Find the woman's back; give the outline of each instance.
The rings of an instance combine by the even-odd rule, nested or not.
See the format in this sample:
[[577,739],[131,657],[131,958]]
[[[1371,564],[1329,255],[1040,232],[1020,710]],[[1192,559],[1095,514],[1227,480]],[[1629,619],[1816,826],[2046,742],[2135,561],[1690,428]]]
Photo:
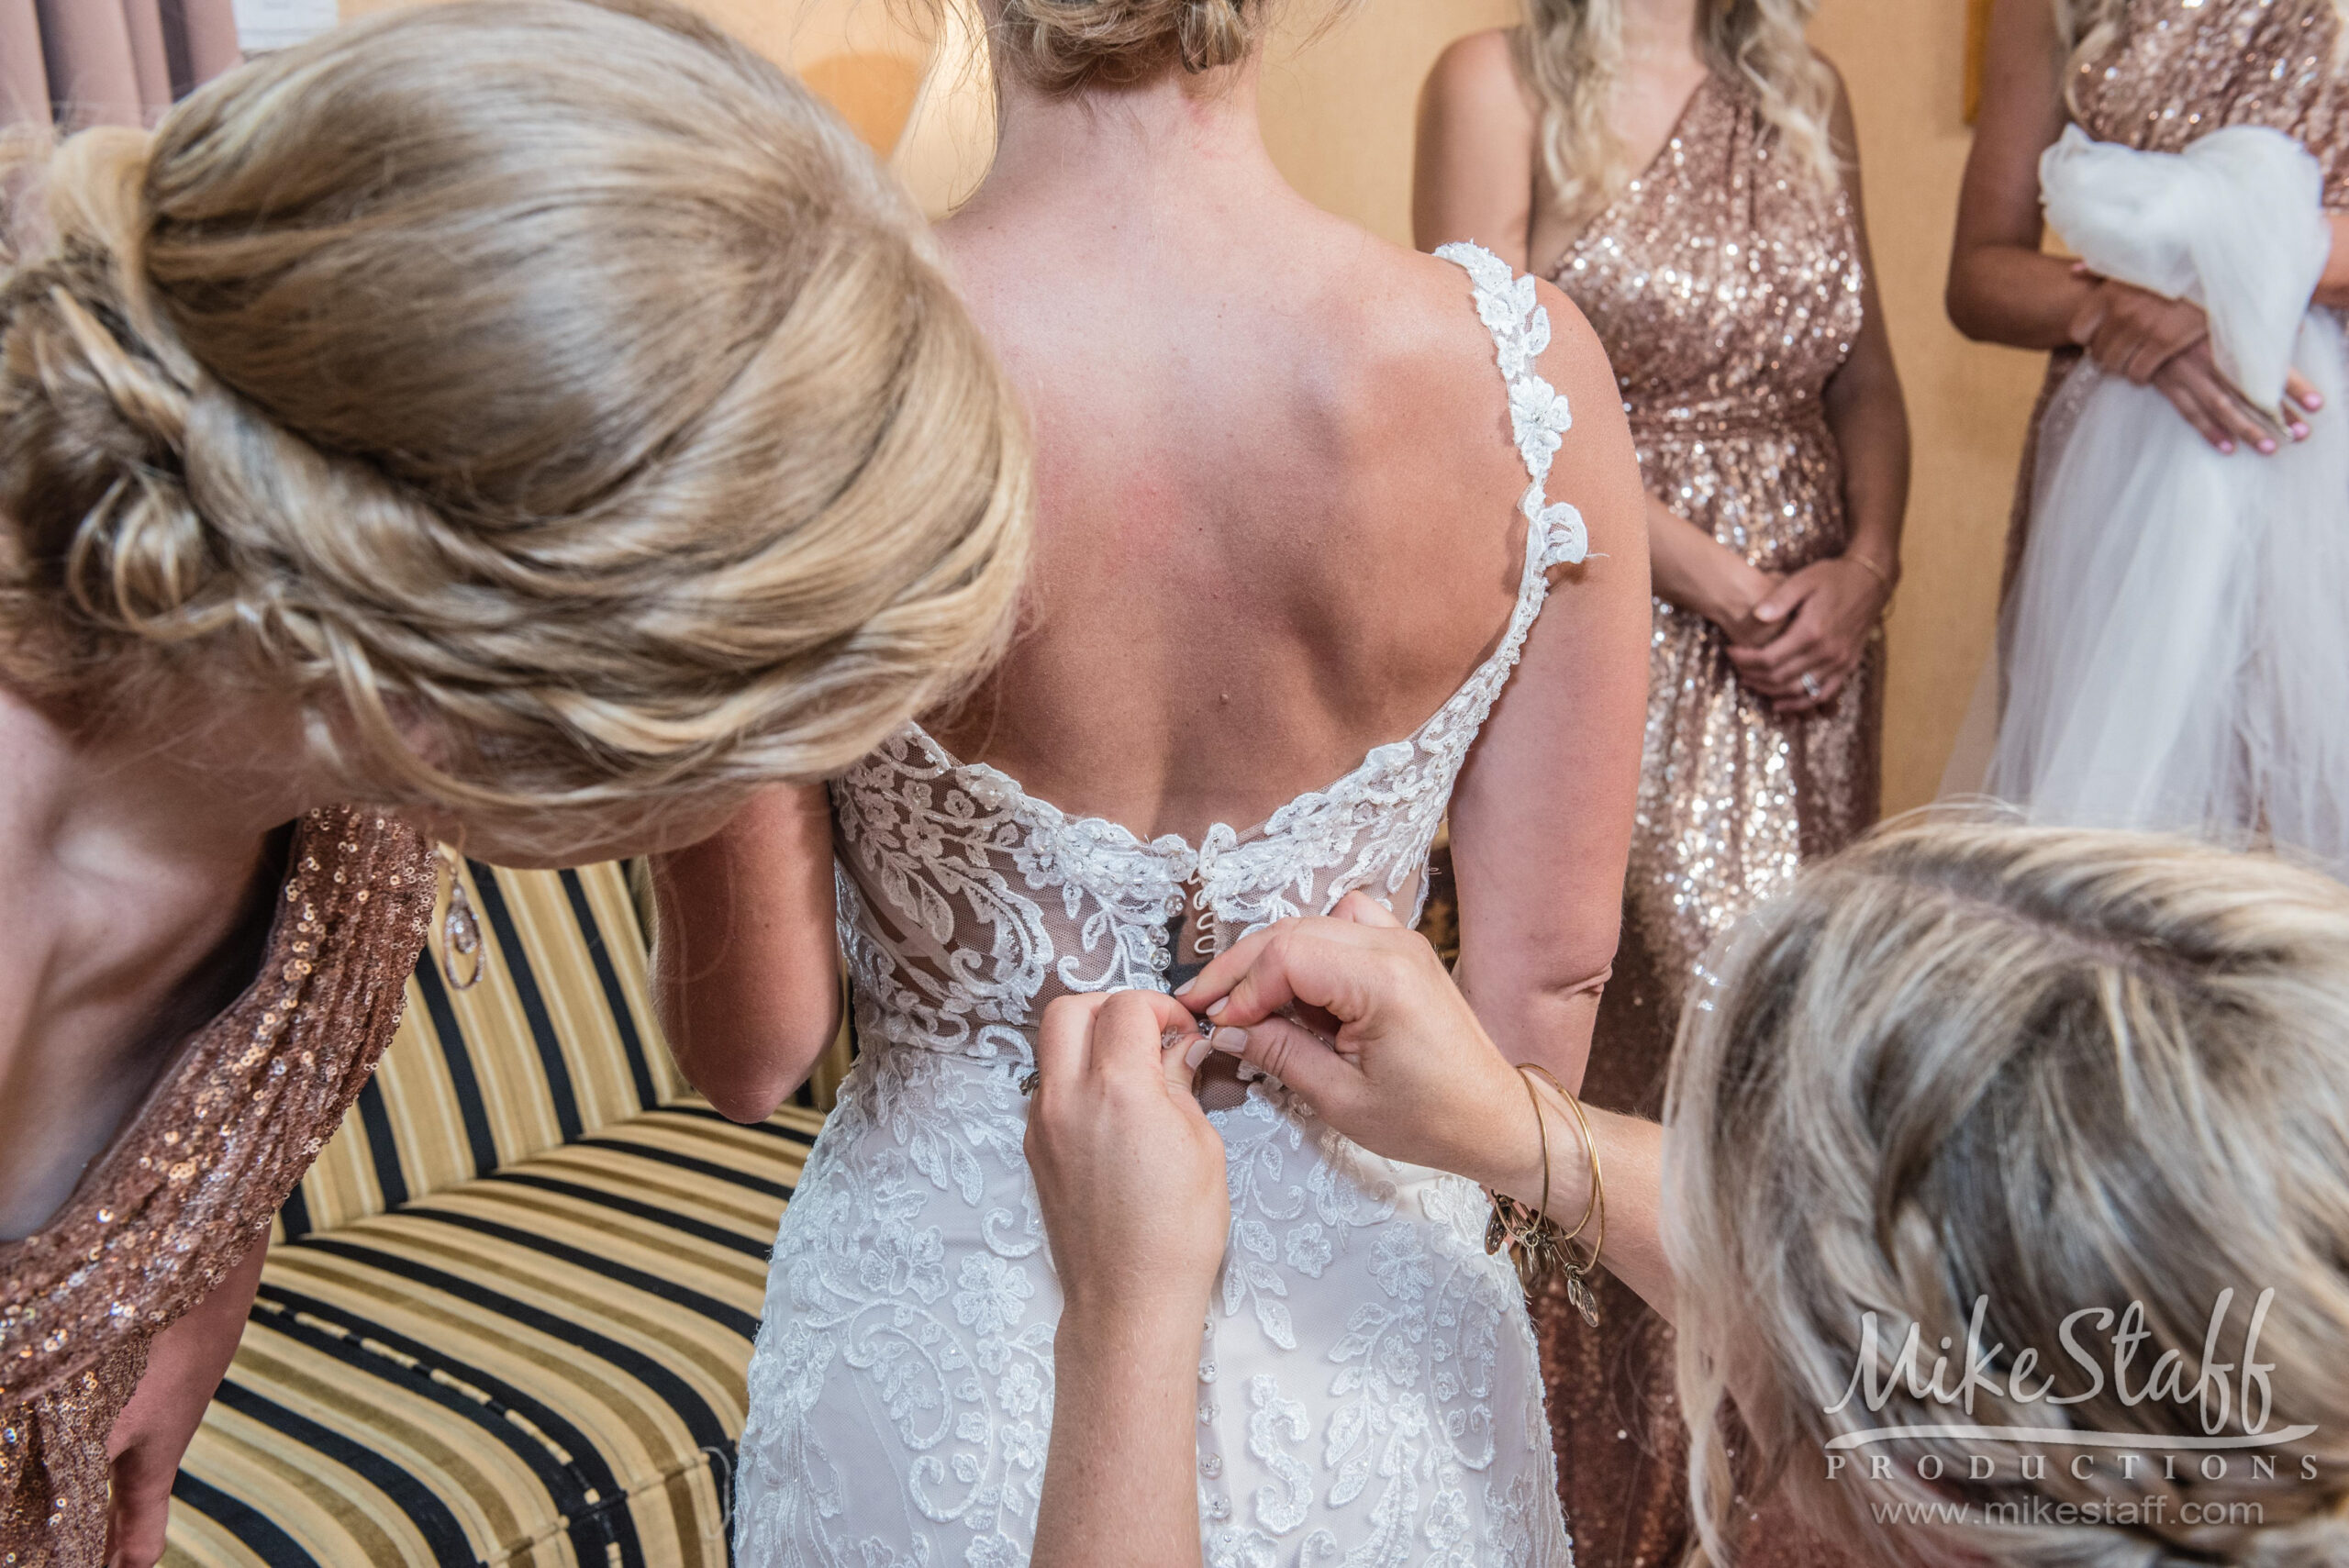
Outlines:
[[[1039,547],[1023,634],[985,688],[935,730],[956,757],[990,762],[1062,808],[1197,842],[1213,823],[1249,828],[1297,795],[1337,781],[1376,746],[1409,737],[1497,646],[1517,601],[1525,562],[1527,468],[1511,440],[1508,389],[1463,269],[1385,244],[1308,205],[1280,181],[1254,132],[1252,83],[1204,99],[1178,81],[1139,91],[1111,112],[1049,100],[1008,116],[1002,161],[979,196],[941,230],[952,269],[1026,402],[1038,450]],[[1588,515],[1596,551],[1635,534],[1636,484],[1603,356],[1570,306],[1542,290],[1555,340],[1536,369],[1564,395],[1578,423],[1558,452],[1547,492]],[[1569,654],[1530,651],[1552,688],[1572,684]]]
[[[1007,78],[996,169],[944,237],[952,270],[1028,406],[1038,457],[1041,536],[1025,627],[1003,666],[955,712],[908,728],[831,784],[829,834],[862,1050],[777,1238],[741,1450],[736,1556],[761,1568],[804,1561],[1023,1562],[1034,1529],[1063,1306],[1023,1151],[1026,1073],[1045,1005],[1066,993],[1168,987],[1175,966],[1284,914],[1323,913],[1355,887],[1408,912],[1431,840],[1449,807],[1462,870],[1464,930],[1495,996],[1533,996],[1523,1033],[1578,1059],[1591,978],[1610,953],[1636,769],[1648,615],[1638,479],[1605,361],[1569,305],[1477,250],[1441,261],[1392,250],[1308,207],[1275,173],[1254,125],[1252,54],[1216,81],[1172,72],[1116,91],[1057,95]],[[1532,1340],[1516,1277],[1484,1249],[1485,1199],[1463,1180],[1374,1160],[1315,1129],[1276,1084],[1257,1084],[1219,1108],[1236,1227],[1221,1296],[1199,1351],[1198,1493],[1208,1562],[1439,1559],[1531,1565],[1568,1563]],[[773,1060],[787,914],[813,894],[815,802],[802,799],[670,871],[685,940],[723,937],[715,969],[679,953],[694,1027]],[[728,1105],[756,1111],[780,1073]]]

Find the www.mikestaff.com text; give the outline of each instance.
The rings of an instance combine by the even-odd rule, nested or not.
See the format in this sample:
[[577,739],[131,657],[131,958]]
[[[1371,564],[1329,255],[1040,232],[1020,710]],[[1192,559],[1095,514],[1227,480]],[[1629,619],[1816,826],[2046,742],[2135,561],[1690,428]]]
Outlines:
[[1888,1526],[1993,1527],[2073,1526],[2153,1526],[2174,1520],[2184,1525],[2224,1525],[2242,1528],[2264,1525],[2264,1506],[2256,1502],[2177,1502],[2168,1495],[2156,1493],[2128,1500],[2057,1501],[2041,1496],[1993,1503],[1873,1504],[1870,1511],[1877,1523]]

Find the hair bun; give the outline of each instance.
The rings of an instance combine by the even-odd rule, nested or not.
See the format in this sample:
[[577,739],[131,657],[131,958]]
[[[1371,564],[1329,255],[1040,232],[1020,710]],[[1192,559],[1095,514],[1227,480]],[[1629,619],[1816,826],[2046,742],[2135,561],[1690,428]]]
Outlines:
[[228,616],[217,539],[187,495],[185,447],[196,373],[151,308],[144,290],[142,189],[151,140],[145,132],[110,128],[74,137],[55,150],[39,174],[50,232],[28,257],[12,245],[0,294],[0,416],[12,484],[0,504],[26,531],[25,554],[49,565],[46,587],[71,601],[85,628],[134,632],[166,642],[200,633]]
[[1006,0],[1001,27],[1008,53],[1028,78],[1047,93],[1069,93],[1090,87],[1118,87],[1142,82],[1176,64],[1193,73],[1235,64],[1245,58],[1260,32],[1266,0]]

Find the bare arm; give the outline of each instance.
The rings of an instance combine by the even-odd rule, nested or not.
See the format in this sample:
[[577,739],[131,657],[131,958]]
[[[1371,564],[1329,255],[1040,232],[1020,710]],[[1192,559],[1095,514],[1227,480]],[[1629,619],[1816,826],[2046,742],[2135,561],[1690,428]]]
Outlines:
[[1423,86],[1419,109],[1413,189],[1414,245],[1430,252],[1444,243],[1466,239],[1483,245],[1520,272],[1528,271],[1538,117],[1519,83],[1507,31],[1495,29],[1458,39],[1442,53]]
[[653,967],[660,1013],[673,1053],[688,1080],[727,1117],[747,1123],[767,1117],[796,1088],[838,1031],[840,1012],[837,947],[833,926],[833,864],[829,805],[823,785],[783,787],[763,794],[718,834],[689,849],[656,856],[652,864],[658,911]]
[[[1591,1192],[1592,1162],[1572,1114],[1548,1084],[1533,1080],[1543,1119],[1537,1127],[1524,1084],[1452,983],[1428,943],[1369,898],[1355,893],[1341,901],[1334,917],[1286,920],[1252,934],[1215,958],[1180,995],[1214,1023],[1211,1043],[1278,1077],[1332,1127],[1375,1153],[1461,1174],[1532,1205],[1548,1195],[1550,1215],[1571,1225]],[[1604,1265],[1669,1318],[1673,1286],[1661,1237],[1663,1129],[1651,1121],[1586,1108],[1604,1196]],[[1293,1001],[1318,1011],[1337,1024],[1333,1038],[1311,1032],[1282,1014]]]
[[1963,183],[1945,303],[1953,323],[1969,338],[2030,349],[2051,349],[2071,343],[2070,324],[2092,292],[2093,284],[2075,275],[2067,261],[2044,254],[2037,161],[2058,138],[2067,119],[2062,91],[2065,53],[2048,0],[1996,0],[1990,20],[1979,115]]
[[[1783,634],[1759,646],[1731,648],[1730,656],[1742,682],[1786,713],[1806,712],[1832,703],[1863,658],[1900,572],[1899,549],[1910,478],[1910,443],[1905,402],[1880,302],[1862,197],[1858,142],[1849,101],[1839,73],[1832,132],[1853,213],[1862,278],[1863,322],[1849,356],[1825,386],[1821,407],[1842,459],[1842,495],[1849,535],[1842,554],[1794,572],[1755,611],[1756,619],[1783,628]],[[1819,688],[1814,695],[1799,684],[1807,673]]]
[[150,1345],[146,1371],[109,1434],[108,1568],[147,1568],[160,1560],[164,1547],[171,1491],[181,1461],[234,1356],[257,1289],[267,1250],[266,1239],[255,1241],[207,1296],[158,1335]]
[[1542,1062],[1571,1086],[1580,1081],[1602,984],[1614,954],[1641,762],[1652,617],[1645,497],[1610,367],[1587,323],[1563,295],[1544,284],[1540,291],[1554,331],[1540,372],[1568,397],[1575,421],[1548,481],[1549,498],[1578,506],[1588,531],[1589,559],[1561,573],[1516,670],[1468,760],[1452,800],[1452,833],[1462,921],[1459,984],[1502,1050],[1514,1060]]
[[1152,992],[1063,997],[1047,1009],[1037,1043],[1038,1079],[1025,1143],[1065,1306],[1054,1335],[1052,1431],[1032,1557],[1033,1568],[1197,1568],[1201,1551],[1197,1500],[1197,1410],[1202,1329],[1230,1226],[1223,1144],[1192,1096],[1193,1072],[1208,1049],[1180,1006]]

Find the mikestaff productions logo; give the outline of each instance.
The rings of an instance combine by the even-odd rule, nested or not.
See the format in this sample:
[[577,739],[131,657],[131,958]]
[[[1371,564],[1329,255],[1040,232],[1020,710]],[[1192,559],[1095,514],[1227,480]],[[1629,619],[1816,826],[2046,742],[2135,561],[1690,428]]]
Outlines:
[[[2144,1307],[2082,1308],[2061,1320],[2056,1352],[1986,1341],[1989,1297],[1976,1297],[1965,1346],[1942,1337],[1929,1367],[1917,1324],[1891,1349],[1874,1311],[1861,1318],[1859,1353],[1849,1385],[1826,1412],[1832,1417],[1859,1407],[1878,1417],[1896,1397],[1949,1411],[1947,1421],[1882,1425],[1841,1432],[1825,1445],[1826,1478],[1890,1480],[1898,1467],[1922,1482],[2028,1483],[2047,1479],[2051,1456],[2078,1481],[2104,1480],[2126,1501],[1987,1505],[1991,1523],[2124,1523],[2155,1519],[2173,1507],[2161,1484],[2314,1480],[2314,1459],[2277,1452],[2315,1432],[2313,1424],[2270,1429],[2272,1365],[2257,1360],[2260,1333],[2276,1292],[2265,1289],[2254,1300],[2238,1343],[2227,1333],[2232,1289],[2221,1291],[2210,1315],[2198,1364],[2173,1348],[2148,1358]],[[2175,1417],[2147,1420],[2149,1431],[2099,1431],[2055,1413],[2103,1398],[2132,1409],[2151,1402],[2177,1407]],[[1977,1395],[2013,1407],[2042,1406],[2051,1412],[2047,1424],[1998,1425],[1972,1421]],[[2236,1514],[2260,1506],[2237,1501],[2201,1505],[2237,1523]],[[1947,1521],[1963,1522],[1966,1506],[1952,1505]],[[2198,1504],[2177,1504],[2174,1517],[2196,1523],[2187,1516]],[[1915,1452],[1920,1440],[1940,1444],[1940,1451]]]

